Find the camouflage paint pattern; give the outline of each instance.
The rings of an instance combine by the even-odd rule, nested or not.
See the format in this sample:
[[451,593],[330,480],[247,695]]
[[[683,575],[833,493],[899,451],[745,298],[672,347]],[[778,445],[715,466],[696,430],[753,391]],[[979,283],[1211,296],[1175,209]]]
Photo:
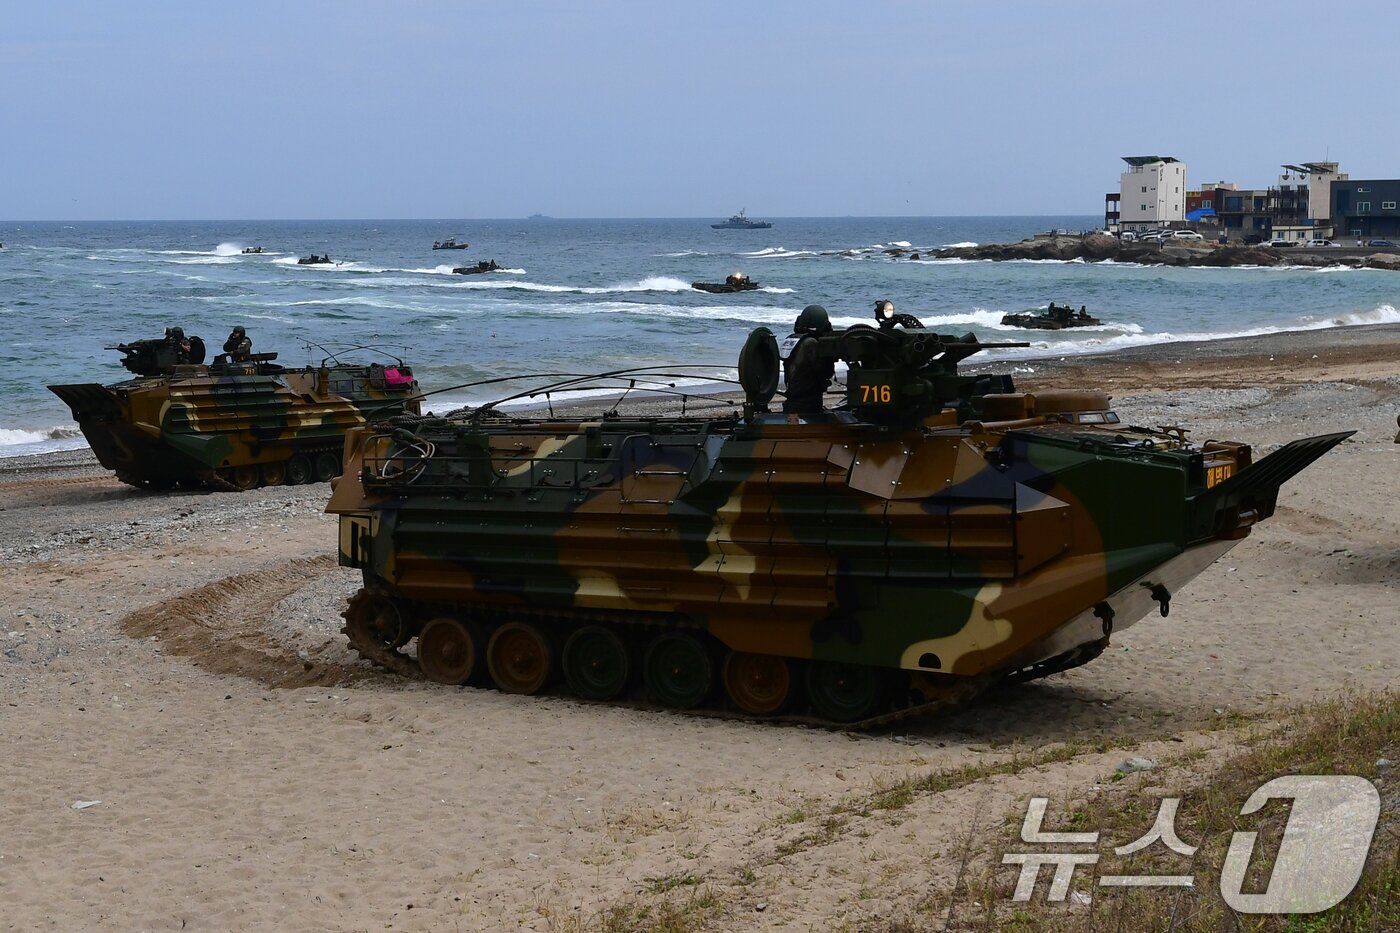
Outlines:
[[288,369],[262,360],[253,362],[171,366],[158,373],[110,385],[86,384],[49,386],[67,404],[101,464],[126,481],[145,486],[208,482],[215,484],[239,468],[259,468],[287,464],[300,455],[316,470],[315,458],[328,455],[323,468],[333,459],[338,473],[340,445],[347,429],[418,409],[417,382],[386,385],[382,368],[355,364]]
[[1198,448],[1177,435],[1121,426],[1100,393],[1011,393],[978,399],[979,410],[1015,415],[1005,420],[962,421],[947,409],[911,427],[875,425],[837,414],[805,417],[758,413],[735,419],[566,422],[496,419],[471,422],[426,421],[409,431],[357,427],[345,437],[345,474],[337,482],[327,511],[341,515],[340,562],[363,569],[366,590],[396,600],[411,634],[430,616],[451,612],[483,621],[535,616],[568,628],[598,620],[695,627],[732,651],[967,677],[1013,672],[1095,643],[1169,603],[1170,595],[1272,514],[1279,485],[1348,435],[1295,441],[1254,465],[1247,445],[1214,442]]

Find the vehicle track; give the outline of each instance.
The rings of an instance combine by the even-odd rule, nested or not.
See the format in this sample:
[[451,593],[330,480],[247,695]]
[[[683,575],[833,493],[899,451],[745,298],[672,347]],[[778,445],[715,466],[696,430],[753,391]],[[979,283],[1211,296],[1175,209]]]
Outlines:
[[269,636],[261,625],[279,601],[338,568],[334,557],[320,556],[293,560],[275,568],[227,577],[130,613],[119,622],[123,633],[136,638],[156,638],[168,653],[189,659],[201,669],[214,673],[239,675],[273,687],[285,688],[336,684],[366,676],[366,671],[335,663],[312,662],[296,656],[286,645]]

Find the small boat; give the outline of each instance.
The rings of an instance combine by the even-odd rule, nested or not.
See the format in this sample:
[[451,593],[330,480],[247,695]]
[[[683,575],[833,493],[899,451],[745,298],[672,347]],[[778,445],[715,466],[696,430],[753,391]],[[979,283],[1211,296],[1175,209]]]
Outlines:
[[1085,305],[1076,313],[1069,305],[1057,306],[1053,301],[1045,311],[1005,314],[1001,320],[1001,325],[1033,329],[1056,330],[1077,327],[1102,325],[1102,321],[1089,315]]
[[438,250],[463,250],[469,248],[469,243],[465,242],[459,243],[453,238],[449,238],[441,241],[434,241],[431,249]]
[[711,293],[731,293],[758,289],[760,285],[750,279],[748,275],[741,273],[735,273],[728,276],[723,283],[693,282],[691,288]]
[[264,252],[263,246],[256,246],[254,247],[246,247],[241,250],[242,254],[260,254]]
[[499,271],[500,267],[495,260],[484,260],[479,262],[474,266],[457,267],[452,269],[452,273],[466,275],[484,273]]
[[750,220],[746,215],[745,210],[741,209],[739,213],[731,216],[728,220],[721,223],[710,224],[713,229],[767,229],[772,227],[771,223],[767,222]]
[[310,256],[298,258],[297,264],[304,265],[333,264],[328,254],[317,255],[312,253]]

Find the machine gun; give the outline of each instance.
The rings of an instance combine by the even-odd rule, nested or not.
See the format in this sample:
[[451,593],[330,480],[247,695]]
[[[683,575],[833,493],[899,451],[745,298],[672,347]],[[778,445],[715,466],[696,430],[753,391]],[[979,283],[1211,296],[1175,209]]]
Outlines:
[[176,364],[200,364],[204,362],[206,352],[204,343],[200,337],[192,336],[187,339],[190,347],[188,354],[182,354],[177,346],[167,339],[143,339],[104,348],[111,350],[120,350],[123,354],[122,365],[138,376],[149,377],[172,373]]
[[[962,360],[985,349],[1028,347],[1028,342],[982,343],[971,332],[961,337],[939,334],[919,328],[855,326],[812,338],[818,341],[818,354],[823,360],[844,361],[848,366],[845,409],[864,422],[895,427],[911,427],[947,407],[958,408],[961,417],[972,416],[973,400],[982,395],[1015,391],[1010,375],[959,375],[957,367]],[[762,326],[751,333],[739,358],[739,374],[751,411],[766,411],[776,391],[781,363],[776,337]]]

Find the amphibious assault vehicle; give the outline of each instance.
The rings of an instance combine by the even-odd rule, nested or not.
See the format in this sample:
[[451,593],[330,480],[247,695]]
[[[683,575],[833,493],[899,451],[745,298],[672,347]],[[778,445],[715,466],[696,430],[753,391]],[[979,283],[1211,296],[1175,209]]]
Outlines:
[[733,273],[726,277],[725,281],[721,283],[693,282],[691,288],[698,290],[717,294],[732,293],[759,289],[759,283],[752,281],[748,275],[743,273]]
[[1057,306],[1052,301],[1047,309],[1039,312],[1009,313],[1004,315],[1000,323],[1004,326],[1012,326],[1031,329],[1057,330],[1076,327],[1097,326],[1102,324],[1101,320],[1088,314],[1084,306],[1076,313],[1069,305]]
[[[645,700],[676,709],[707,707],[758,717],[868,727],[962,703],[993,683],[1036,678],[1084,664],[1103,652],[1111,636],[1154,610],[1167,615],[1175,592],[1272,514],[1280,485],[1348,436],[1347,432],[1294,441],[1255,463],[1249,445],[1230,441],[1188,442],[1182,429],[1128,427],[1098,391],[1016,392],[1009,375],[959,374],[958,362],[993,345],[914,328],[855,326],[816,338],[822,358],[847,362],[844,405],[814,415],[770,412],[781,369],[775,337],[762,327],[750,336],[739,361],[744,408],[724,417],[625,418],[613,409],[592,420],[504,416],[493,404],[453,417],[355,428],[346,437],[344,475],[336,481],[327,511],[340,515],[339,562],[362,570],[364,583],[346,611],[345,631],[357,651],[391,670],[448,684],[490,683],[506,693],[537,694],[561,677],[575,696],[596,701]],[[657,377],[648,369],[622,378]]]
[[276,353],[253,354],[238,363],[221,354],[206,366],[202,341],[192,337],[190,350],[168,340],[140,340],[110,348],[123,353],[122,363],[136,377],[113,385],[75,384],[48,386],[69,408],[100,463],[131,486],[162,490],[176,485],[230,490],[327,480],[340,472],[342,441],[347,429],[398,414],[419,412],[417,385],[410,368],[395,358],[391,364],[343,364],[328,358],[316,367],[288,368],[275,363]]

